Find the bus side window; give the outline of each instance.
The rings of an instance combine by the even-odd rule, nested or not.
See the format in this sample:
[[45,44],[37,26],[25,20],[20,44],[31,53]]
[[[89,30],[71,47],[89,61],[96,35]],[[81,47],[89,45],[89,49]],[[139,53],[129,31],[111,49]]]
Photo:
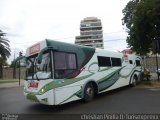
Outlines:
[[140,60],[136,60],[136,66],[141,66]]
[[100,67],[104,67],[111,66],[111,62],[110,57],[97,56],[98,60],[98,66]]
[[121,65],[121,59],[119,58],[115,58],[111,57],[112,65],[114,67],[122,66]]
[[77,69],[77,64],[76,55],[73,53],[58,52],[54,52],[54,57],[55,73],[55,78],[58,79],[62,79],[64,78]]
[[131,60],[128,61],[130,62],[128,63],[133,64],[133,61]]

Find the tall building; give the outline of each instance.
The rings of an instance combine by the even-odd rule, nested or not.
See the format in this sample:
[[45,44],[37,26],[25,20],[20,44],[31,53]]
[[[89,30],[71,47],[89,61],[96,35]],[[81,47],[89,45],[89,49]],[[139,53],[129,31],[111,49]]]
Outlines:
[[85,19],[81,21],[80,26],[80,36],[76,36],[75,44],[89,46],[103,49],[104,48],[103,39],[103,34],[101,20],[95,17],[86,17],[88,18],[83,18]]

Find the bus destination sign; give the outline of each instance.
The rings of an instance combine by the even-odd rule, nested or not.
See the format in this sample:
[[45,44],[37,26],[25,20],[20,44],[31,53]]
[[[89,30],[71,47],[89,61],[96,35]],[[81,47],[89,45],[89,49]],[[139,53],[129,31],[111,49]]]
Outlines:
[[38,44],[40,43],[36,44],[33,46],[29,48],[29,54],[32,55],[38,53],[40,50],[40,44]]

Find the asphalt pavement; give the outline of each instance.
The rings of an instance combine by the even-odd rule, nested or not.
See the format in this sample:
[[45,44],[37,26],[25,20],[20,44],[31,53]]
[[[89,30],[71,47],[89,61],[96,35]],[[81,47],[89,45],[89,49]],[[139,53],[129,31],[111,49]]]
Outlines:
[[88,103],[83,103],[81,100],[69,103],[59,106],[50,106],[44,105],[27,100],[23,94],[23,87],[11,87],[13,88],[5,89],[6,88],[0,89],[0,97],[1,95],[0,102],[0,113],[5,113],[32,114],[48,114],[46,113],[55,114],[74,114],[95,113],[145,113],[160,113],[160,89],[152,89],[136,87],[134,88],[128,87],[124,87],[119,89],[104,93],[100,94],[92,101]]
[[129,87],[129,86],[118,89],[97,95],[94,100],[88,103],[85,103],[81,100],[68,103],[63,105],[55,106],[49,106],[27,100],[23,94],[23,82],[22,80],[20,87],[18,83],[7,84],[3,84],[3,86],[0,85],[0,112],[2,115],[9,114],[18,115],[16,114],[21,115],[20,118],[25,116],[25,118],[29,119],[33,118],[37,118],[40,120],[47,117],[49,118],[55,118],[55,116],[67,119],[69,120],[73,115],[94,114],[160,114],[160,87],[143,87],[146,85],[141,85],[144,83],[146,84],[146,82],[142,82],[143,83],[139,85],[135,87]]
[[23,86],[24,82],[24,80],[20,80],[20,84],[19,82],[15,82],[5,83],[1,83],[0,85],[0,89],[3,88],[7,88],[18,87]]

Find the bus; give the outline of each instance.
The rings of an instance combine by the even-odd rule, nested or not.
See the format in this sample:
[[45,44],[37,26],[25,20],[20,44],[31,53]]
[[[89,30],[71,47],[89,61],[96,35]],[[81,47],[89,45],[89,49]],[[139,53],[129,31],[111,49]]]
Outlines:
[[133,54],[125,54],[118,52],[114,52],[108,51],[101,49],[84,46],[55,41],[48,39],[42,41],[31,46],[31,47],[27,48],[25,57],[26,63],[26,75],[24,85],[24,94],[27,99],[41,103],[47,105],[61,105],[73,101],[77,100],[82,99],[86,102],[91,101],[95,96],[97,94],[118,88],[129,85],[135,86],[142,79],[143,73],[143,69],[142,60],[140,57]]

